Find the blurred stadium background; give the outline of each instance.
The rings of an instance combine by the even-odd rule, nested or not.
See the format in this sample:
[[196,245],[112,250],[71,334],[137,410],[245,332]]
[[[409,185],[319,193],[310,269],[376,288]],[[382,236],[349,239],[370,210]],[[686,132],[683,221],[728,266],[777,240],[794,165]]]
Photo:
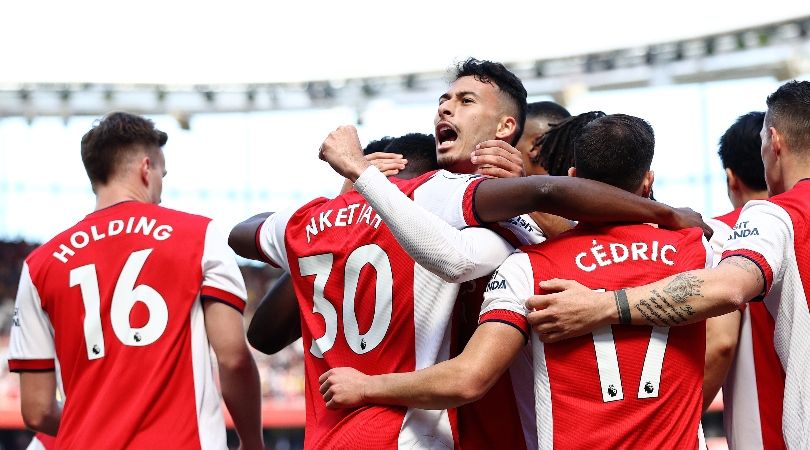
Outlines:
[[[719,137],[738,115],[765,108],[765,97],[787,79],[810,79],[810,7],[802,2],[772,1],[766,6],[750,2],[684,2],[665,6],[636,1],[561,6],[516,3],[499,16],[487,2],[449,2],[439,5],[420,0],[406,6],[357,3],[355,12],[327,2],[267,6],[239,0],[231,5],[143,2],[129,11],[100,2],[30,2],[0,7],[0,173],[0,412],[0,449],[24,448],[29,438],[19,415],[19,387],[5,362],[11,313],[22,261],[35,246],[92,211],[94,200],[78,156],[80,138],[96,118],[115,109],[146,114],[169,134],[163,205],[212,216],[224,232],[250,214],[292,206],[315,196],[336,194],[342,181],[315,155],[322,139],[339,124],[356,123],[364,142],[414,131],[431,133],[437,99],[446,86],[446,68],[468,56],[503,61],[526,83],[530,101],[555,100],[576,114],[592,110],[627,113],[646,118],[656,130],[656,198],[677,206],[689,206],[711,217],[731,210],[716,149]],[[261,370],[268,448],[301,448],[304,418],[302,349],[300,342],[272,357],[256,354]],[[243,262],[250,300],[247,318],[279,272]],[[722,427],[722,398],[717,399],[703,421],[710,448],[725,448]]]

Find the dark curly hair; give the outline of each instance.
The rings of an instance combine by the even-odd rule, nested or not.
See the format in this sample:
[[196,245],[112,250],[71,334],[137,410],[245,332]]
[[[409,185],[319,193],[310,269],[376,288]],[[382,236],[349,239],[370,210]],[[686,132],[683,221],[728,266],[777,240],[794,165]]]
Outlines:
[[600,111],[592,111],[570,117],[551,127],[549,131],[541,137],[538,144],[541,148],[537,155],[533,158],[532,163],[542,165],[550,175],[563,176],[568,175],[568,169],[574,165],[574,143],[584,127],[590,122],[606,115]]

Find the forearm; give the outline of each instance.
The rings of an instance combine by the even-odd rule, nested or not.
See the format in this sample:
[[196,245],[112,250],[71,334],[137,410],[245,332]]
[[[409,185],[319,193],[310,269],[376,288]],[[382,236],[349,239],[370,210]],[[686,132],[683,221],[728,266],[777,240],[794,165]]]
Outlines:
[[257,368],[253,359],[245,348],[246,353],[237,364],[220,365],[219,372],[223,399],[233,420],[236,431],[239,436],[242,449],[263,449],[261,414],[261,396],[259,376]]
[[706,347],[703,390],[704,396],[703,410],[706,411],[722,386],[736,354],[741,314],[738,310],[725,315],[711,318],[706,321]]
[[384,374],[370,377],[365,393],[366,403],[404,406],[425,409],[445,409],[457,407],[474,401],[481,397],[489,388],[487,384],[479,380],[475,380],[475,371],[468,367],[464,367],[453,360],[449,360],[416,372]]
[[447,281],[458,282],[476,278],[490,272],[511,253],[511,248],[507,248],[505,243],[496,242],[491,245],[483,246],[475,239],[469,238],[463,233],[412,201],[375,168],[370,167],[355,181],[355,189],[363,195],[376,212],[382,217],[397,240],[416,262]]
[[[630,314],[633,324],[659,326],[673,326],[693,323],[737,310],[741,305],[760,294],[765,283],[757,267],[743,267],[752,264],[749,260],[739,257],[733,257],[723,261],[717,268],[690,271],[679,274],[642,287],[626,289]],[[610,318],[611,323],[619,323],[618,308],[613,306]]]
[[61,420],[62,410],[62,404],[56,400],[56,376],[53,371],[45,372],[20,372],[20,399],[21,415],[26,426],[33,430],[54,436],[57,434]]
[[251,346],[257,350],[268,355],[276,353],[301,337],[300,312],[297,300],[289,274],[285,272],[275,283],[262,300],[252,318],[247,331],[247,339]]
[[56,436],[60,425],[62,412],[62,405],[55,400],[49,409],[42,411],[36,416],[32,418],[32,415],[23,413],[24,421],[27,427],[35,431],[44,433],[51,436]]
[[492,179],[482,182],[476,192],[475,202],[477,214],[483,221],[492,222],[508,219],[517,215],[533,211],[539,211],[579,221],[612,222],[643,222],[673,225],[675,210],[667,205],[656,202],[606,184],[581,178],[545,176],[538,175],[529,177],[506,179]]
[[256,245],[256,232],[262,225],[267,218],[274,213],[266,212],[254,216],[236,225],[229,234],[228,243],[235,253],[245,258],[260,261],[263,259]]

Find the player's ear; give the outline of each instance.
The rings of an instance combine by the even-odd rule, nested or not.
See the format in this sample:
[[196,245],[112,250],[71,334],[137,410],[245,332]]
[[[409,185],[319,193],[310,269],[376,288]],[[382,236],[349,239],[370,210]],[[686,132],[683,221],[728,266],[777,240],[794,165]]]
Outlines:
[[155,170],[153,164],[151,160],[148,156],[143,156],[139,163],[139,175],[142,182],[147,186],[149,185],[149,174],[151,170]]
[[517,123],[515,118],[509,115],[501,116],[496,132],[496,138],[507,142],[511,141],[517,129]]
[[568,176],[571,177],[576,177],[576,168],[572,166],[568,170]]
[[641,196],[646,197],[644,198],[649,198],[651,194],[654,181],[654,171],[650,170],[645,173],[645,174],[642,180],[641,189]]
[[771,135],[771,146],[774,153],[777,157],[781,156],[781,153],[785,145],[785,141],[783,135],[779,130],[774,127],[769,127]]

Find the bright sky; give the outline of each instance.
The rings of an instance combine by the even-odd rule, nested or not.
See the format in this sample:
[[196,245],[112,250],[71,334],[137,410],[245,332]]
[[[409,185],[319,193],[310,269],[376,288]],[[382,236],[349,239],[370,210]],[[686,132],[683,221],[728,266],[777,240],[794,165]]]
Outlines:
[[444,70],[453,62],[470,56],[507,62],[532,61],[537,58],[572,55],[597,50],[609,50],[697,36],[810,15],[810,1],[771,0],[766,3],[747,0],[687,0],[664,2],[644,0],[588,1],[536,1],[432,0],[336,2],[331,0],[269,1],[186,1],[142,0],[118,3],[107,0],[28,0],[4,3],[0,8],[0,83],[29,82],[208,83],[265,82],[330,79]]

